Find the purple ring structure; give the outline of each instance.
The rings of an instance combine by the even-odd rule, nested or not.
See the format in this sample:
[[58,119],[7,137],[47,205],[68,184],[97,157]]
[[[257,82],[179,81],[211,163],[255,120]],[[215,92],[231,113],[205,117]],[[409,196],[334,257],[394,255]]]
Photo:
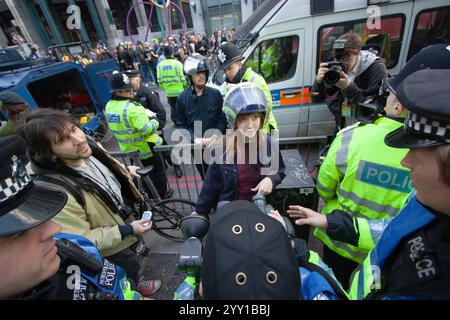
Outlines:
[[[149,30],[151,34],[151,28],[150,28],[154,5],[150,2],[146,2],[145,0],[136,3],[131,6],[127,14],[126,21],[126,29],[131,41],[136,45],[136,42],[131,34],[129,20],[130,16],[136,7],[142,4],[151,6],[151,8],[147,23],[147,28],[145,37],[144,42],[147,42],[149,33]],[[168,9],[168,13],[167,13],[169,25],[169,36],[173,35],[172,34],[172,29],[171,14],[170,6],[175,7],[179,12],[182,18],[183,22],[183,33],[185,34],[187,30],[187,23],[184,14],[179,6],[172,2],[170,2]]]

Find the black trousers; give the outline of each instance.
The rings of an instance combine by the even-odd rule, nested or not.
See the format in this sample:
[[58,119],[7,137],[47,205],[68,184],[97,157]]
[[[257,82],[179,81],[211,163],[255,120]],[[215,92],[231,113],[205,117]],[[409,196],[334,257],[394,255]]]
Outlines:
[[[202,180],[204,180],[209,165],[204,161],[203,154],[203,148],[201,152],[202,156],[201,158],[202,162],[203,163],[195,163],[196,167],[200,175]],[[195,162],[195,153],[201,151],[191,150],[192,156],[192,160]]]
[[132,246],[121,251],[111,256],[106,257],[107,260],[113,263],[118,265],[124,269],[127,275],[127,278],[132,281],[135,286],[138,284],[139,278],[140,263],[139,262],[135,251],[130,248],[134,247]]
[[175,113],[176,103],[177,97],[167,97],[169,105],[170,105],[171,112],[170,115],[172,121],[175,125]]
[[345,258],[336,253],[330,249],[325,245],[323,247],[323,259],[326,264],[332,269],[334,274],[345,290],[348,290],[350,283],[350,279],[354,270],[358,267],[359,264],[351,260]]
[[[173,166],[173,163],[171,157],[171,152],[169,151],[165,152],[163,152],[163,157],[167,164],[171,166]],[[160,135],[163,141],[162,145],[168,145],[168,144],[164,137],[164,133],[162,129],[161,131],[161,135]]]
[[[151,180],[155,186],[160,196],[160,197],[164,197],[168,190],[168,183],[167,178],[165,172],[165,168],[162,159],[159,154],[155,154],[151,157],[146,159],[140,160],[144,166],[152,166],[154,167],[152,171],[149,175]],[[150,195],[152,193],[147,193]],[[150,190],[146,190],[147,192]]]

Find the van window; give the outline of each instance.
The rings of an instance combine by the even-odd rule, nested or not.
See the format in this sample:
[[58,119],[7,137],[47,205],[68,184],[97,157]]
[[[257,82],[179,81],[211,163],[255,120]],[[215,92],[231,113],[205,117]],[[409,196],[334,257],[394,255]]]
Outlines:
[[290,36],[262,41],[249,56],[246,62],[246,66],[251,68],[258,73],[263,76],[267,83],[280,82],[292,78],[295,73],[298,57],[298,52],[299,40],[298,36]]
[[445,7],[422,10],[416,17],[413,34],[410,45],[408,56],[408,60],[411,58],[423,48],[429,45],[440,43],[450,43],[450,6]]
[[333,60],[332,51],[333,42],[342,35],[351,31],[358,33],[362,37],[363,43],[363,49],[368,48],[372,48],[380,56],[384,58],[387,68],[394,68],[398,63],[403,35],[405,20],[404,15],[391,15],[382,17],[381,16],[380,29],[374,29],[368,24],[366,19],[362,20],[352,21],[323,26],[318,30],[318,46],[319,58],[317,64],[317,69],[320,62],[325,62]]

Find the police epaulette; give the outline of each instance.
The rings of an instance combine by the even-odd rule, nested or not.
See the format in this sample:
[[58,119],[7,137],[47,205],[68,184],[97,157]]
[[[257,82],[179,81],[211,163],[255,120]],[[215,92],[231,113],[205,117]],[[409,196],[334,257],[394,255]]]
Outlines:
[[346,127],[345,128],[340,130],[337,134],[341,134],[350,130],[352,130],[364,124],[360,122],[358,122],[354,124]]

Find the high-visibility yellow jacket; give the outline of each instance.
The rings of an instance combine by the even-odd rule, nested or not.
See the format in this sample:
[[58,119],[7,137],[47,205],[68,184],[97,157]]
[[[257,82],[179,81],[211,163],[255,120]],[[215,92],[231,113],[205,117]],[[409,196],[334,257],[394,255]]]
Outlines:
[[162,145],[162,138],[156,134],[159,124],[157,120],[149,118],[144,107],[138,103],[127,100],[110,100],[106,106],[105,112],[109,127],[118,141],[120,149],[122,152],[137,150],[139,151],[140,159],[146,159],[153,156],[153,152],[149,143],[155,145]]
[[188,85],[183,72],[183,65],[176,59],[169,58],[163,60],[158,64],[157,69],[157,79],[158,83],[161,88],[165,93],[167,97],[176,97],[182,93],[186,89]]
[[333,240],[322,230],[317,228],[313,234],[323,241],[331,250],[348,259],[361,263],[375,244],[376,240],[380,235],[377,231],[378,226],[384,229],[385,225],[381,219],[393,217],[400,211],[413,188],[409,170],[403,167],[400,162],[409,150],[388,147],[384,142],[385,135],[401,126],[401,123],[390,118],[382,117],[372,124],[356,125],[344,129],[339,132],[332,144],[318,175],[317,188],[319,194],[326,203],[321,213],[327,214],[336,209],[342,210],[350,214],[358,220],[358,232],[360,236],[358,246],[354,246],[340,241]]

